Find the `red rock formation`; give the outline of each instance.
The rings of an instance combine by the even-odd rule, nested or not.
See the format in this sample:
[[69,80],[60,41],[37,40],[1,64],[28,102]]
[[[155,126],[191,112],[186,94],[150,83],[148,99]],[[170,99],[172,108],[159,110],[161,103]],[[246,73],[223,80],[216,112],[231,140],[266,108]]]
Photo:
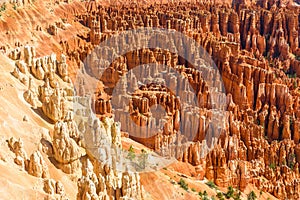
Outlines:
[[[88,28],[89,34],[79,34],[73,39],[60,39],[60,49],[61,57],[58,62],[54,53],[49,56],[38,57],[36,52],[41,50],[29,45],[23,46],[16,42],[15,49],[0,47],[15,63],[14,76],[29,88],[23,95],[26,101],[56,123],[54,129],[52,147],[55,164],[66,173],[72,173],[80,169],[83,164],[82,176],[78,182],[78,199],[117,198],[142,198],[143,194],[138,175],[130,173],[116,173],[115,169],[93,159],[87,147],[89,143],[102,142],[114,147],[121,147],[121,125],[106,117],[115,115],[115,120],[121,122],[123,131],[127,131],[130,136],[164,156],[175,157],[180,161],[192,164],[201,179],[205,177],[222,187],[233,186],[244,190],[249,182],[258,188],[269,193],[280,199],[299,199],[300,188],[299,177],[300,148],[299,144],[300,112],[299,78],[300,74],[299,25],[299,7],[291,1],[260,0],[256,2],[245,0],[236,0],[229,3],[224,3],[209,1],[193,3],[185,2],[140,7],[136,4],[128,4],[121,6],[103,6],[96,1],[86,2],[86,13],[76,13],[76,20]],[[222,100],[221,96],[214,93],[211,89],[212,70],[200,72],[182,57],[167,49],[140,49],[127,52],[110,63],[105,58],[115,54],[116,50],[107,48],[102,52],[96,47],[99,43],[122,31],[134,29],[140,27],[156,27],[176,30],[194,39],[206,50],[216,64],[223,82],[227,97],[226,112],[214,113],[212,99]],[[70,112],[68,107],[73,91],[66,86],[79,66],[83,73],[99,80],[101,86],[96,91],[92,91],[94,110],[99,118],[104,117],[102,122],[98,119],[85,118],[91,110],[79,110],[83,116],[78,126]],[[29,161],[21,141],[12,140],[8,142],[16,157],[14,161],[31,174],[40,177],[48,177],[41,154],[34,152]],[[58,38],[60,32],[66,28],[64,20],[53,22],[47,27],[34,26],[34,30],[41,31],[45,28],[52,37]],[[62,184],[48,178],[45,182],[45,191],[50,194],[64,195]],[[82,97],[91,92],[87,88],[90,83],[81,78],[76,94]],[[138,82],[139,78],[153,80],[155,74],[161,77],[160,84],[145,84],[141,86]],[[135,67],[150,63],[154,64],[153,70],[149,67],[136,74],[132,72]],[[41,84],[37,93],[32,85],[32,79],[27,82],[29,73]],[[90,160],[81,161],[81,146],[85,147]],[[165,111],[165,116],[156,115],[152,108],[162,106]],[[195,97],[199,103],[198,107],[190,108],[189,102]],[[125,40],[118,45],[124,49],[134,41]],[[82,141],[81,132],[89,134],[91,141]],[[166,67],[165,73],[159,74],[158,65]],[[172,74],[171,69],[182,75],[182,79]],[[191,49],[188,55],[195,55],[197,50]],[[170,39],[162,36],[163,42],[171,42]],[[144,125],[149,125],[145,131],[139,131]],[[150,131],[160,125],[162,130]],[[165,82],[171,83],[169,87],[163,86]],[[218,81],[214,86],[219,89]],[[132,120],[136,127],[128,122]],[[83,102],[86,106],[91,102]],[[183,98],[177,98],[177,93]]]
[[[167,150],[172,154],[176,155],[178,159],[192,164],[205,171],[199,171],[200,177],[205,176],[223,187],[232,185],[243,190],[250,183],[281,198],[297,198],[299,171],[298,166],[299,152],[295,145],[299,143],[299,114],[298,110],[299,100],[297,89],[298,77],[294,81],[290,73],[300,74],[298,69],[299,63],[292,54],[299,55],[299,29],[297,17],[299,12],[298,8],[286,2],[260,1],[255,5],[247,1],[239,2],[234,1],[233,8],[224,5],[211,7],[209,3],[199,3],[201,9],[197,9],[189,4],[169,5],[163,5],[159,8],[153,6],[150,11],[141,8],[137,9],[132,5],[126,6],[119,10],[113,7],[109,9],[102,7],[80,17],[85,25],[91,28],[90,40],[93,44],[97,44],[107,37],[110,33],[142,26],[147,27],[163,27],[176,30],[187,34],[201,44],[213,58],[221,73],[228,99],[226,128],[220,133],[219,141],[212,141],[218,144],[211,152],[207,151],[207,144],[203,140],[209,132],[208,124],[212,121],[210,111],[209,95],[206,82],[201,79],[197,79],[197,72],[191,70],[184,60],[160,49],[148,50],[144,49],[127,53],[111,65],[108,72],[101,80],[109,88],[113,88],[119,80],[123,86],[118,92],[119,96],[110,100],[103,97],[102,90],[94,105],[97,113],[103,115],[112,111],[110,104],[118,105],[118,113],[122,112],[122,102],[127,102],[131,119],[121,114],[118,119],[122,124],[123,130],[130,130],[128,120],[132,120],[139,126],[153,123],[151,107],[157,104],[162,105],[166,110],[170,119],[155,139],[139,140],[152,148],[163,151],[171,147],[174,141],[181,141],[178,126],[180,120],[186,127],[181,134],[188,136],[192,122],[192,115],[183,108],[179,109],[180,101],[168,93],[163,87],[149,84],[145,87],[134,86],[135,92],[131,101],[126,89],[127,80],[119,77],[136,66],[147,63],[161,63],[174,68],[187,76],[193,76],[190,82],[196,90],[197,96],[201,103],[201,115],[198,132],[194,139],[195,143],[187,146],[180,142],[174,150]],[[138,76],[152,78],[146,70]],[[261,182],[260,176],[267,176],[268,182]],[[92,68],[92,74],[99,75],[96,68]],[[135,82],[136,78],[130,75],[130,83]],[[290,183],[282,183],[288,175]],[[188,94],[184,87],[178,89],[184,93]],[[95,62],[89,58],[88,63]]]

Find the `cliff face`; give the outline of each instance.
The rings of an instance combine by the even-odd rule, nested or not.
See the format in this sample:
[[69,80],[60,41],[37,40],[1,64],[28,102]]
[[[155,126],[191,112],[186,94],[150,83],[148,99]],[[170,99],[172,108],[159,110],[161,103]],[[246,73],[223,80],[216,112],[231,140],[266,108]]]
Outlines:
[[[9,91],[6,86],[7,94],[2,97],[3,102],[9,102],[9,95],[13,96],[11,104],[19,105],[14,111],[11,105],[5,108],[14,113],[13,118],[20,118],[24,110],[28,113],[19,124],[25,127],[23,131],[3,127],[4,132],[13,130],[11,134],[3,134],[6,140],[5,147],[1,144],[0,153],[5,166],[14,166],[22,171],[21,177],[31,175],[42,180],[42,186],[38,187],[39,195],[51,198],[103,199],[147,199],[149,195],[158,198],[160,193],[153,191],[155,187],[149,185],[149,181],[174,176],[170,171],[164,176],[160,171],[147,176],[132,172],[132,165],[125,166],[125,172],[118,171],[116,164],[119,160],[117,153],[131,148],[133,143],[138,149],[125,158],[130,161],[146,152],[152,152],[165,157],[178,159],[172,167],[174,171],[182,171],[201,180],[206,179],[213,181],[221,188],[232,186],[242,191],[253,185],[259,190],[271,194],[280,199],[299,199],[300,189],[299,163],[300,159],[300,50],[299,5],[292,1],[263,0],[259,1],[229,1],[171,2],[162,4],[146,2],[116,5],[96,1],[43,3],[27,1],[23,4],[16,2],[7,3],[8,9],[3,15],[0,26],[6,29],[0,33],[1,51],[7,58],[1,78],[17,85],[14,91]],[[198,58],[199,48],[187,48],[182,38],[167,38],[161,29],[156,39],[150,40],[148,45],[170,44],[171,49],[153,48],[133,49],[108,62],[111,57],[118,55],[118,51],[148,40],[144,38],[123,38],[112,42],[120,49],[99,48],[98,44],[124,32],[142,27],[153,28],[163,28],[171,32],[175,31],[197,42],[207,54],[207,58]],[[160,195],[167,199],[175,194],[176,198],[197,198],[199,197],[185,192],[184,197],[168,191]],[[0,115],[11,124],[16,123],[2,110]],[[197,68],[194,64],[204,66],[214,63],[216,68]],[[103,157],[112,158],[111,163],[102,161]],[[24,124],[31,120],[33,129]],[[158,170],[160,164],[156,163],[152,169]],[[197,61],[193,64],[186,58],[192,58]],[[37,127],[47,128],[37,133]],[[178,190],[168,183],[170,190]],[[185,52],[185,56],[176,54],[176,52]],[[26,136],[31,131],[33,139]],[[23,35],[21,26],[27,29]],[[10,16],[15,16],[17,20],[13,21]],[[143,65],[142,70],[134,70]]]
[[[193,77],[192,83],[199,99],[206,99],[202,105],[201,118],[199,124],[198,136],[193,139],[194,143],[184,148],[177,144],[181,150],[175,154],[179,160],[190,163],[200,169],[206,170],[198,173],[223,187],[232,185],[244,190],[249,182],[281,199],[286,198],[294,199],[299,198],[299,157],[299,92],[298,88],[299,44],[299,6],[292,2],[274,1],[260,1],[255,3],[243,2],[232,2],[233,7],[224,5],[214,5],[210,3],[186,4],[182,3],[138,8],[134,6],[116,7],[105,8],[92,3],[88,7],[92,9],[86,14],[79,17],[85,25],[91,29],[89,39],[93,45],[98,44],[108,36],[119,31],[143,27],[160,27],[179,31],[195,39],[211,55],[221,74],[227,97],[226,126],[221,134],[217,145],[203,158],[203,140],[209,132],[204,125],[212,121],[209,115],[209,93],[205,86],[205,81],[195,78],[197,72],[184,68],[180,72]],[[133,98],[129,103],[130,119],[120,115],[120,120],[124,131],[130,130],[128,120],[132,120],[140,126],[144,124],[152,124],[151,107],[156,104],[162,105],[167,111],[168,120],[158,135],[144,139],[128,131],[134,139],[156,150],[171,146],[177,141],[179,128],[176,124],[180,121],[186,126],[186,119],[194,120],[184,112],[185,109],[175,97],[165,92],[165,88],[158,86],[148,85],[139,93],[133,94]],[[179,64],[188,67],[185,62],[174,55],[158,49],[134,51],[122,56],[111,68],[112,85],[106,80],[101,80],[111,89],[119,81],[123,85],[124,93],[118,100],[112,98],[121,109],[125,97],[127,80],[119,79],[115,74],[123,74],[138,65],[149,63],[160,63],[178,69]],[[110,102],[102,98],[96,98],[95,106],[96,112],[102,115],[110,111]],[[192,131],[188,128],[182,130],[181,134],[186,135]],[[130,75],[128,83],[134,82],[136,78]],[[92,74],[97,76],[96,69],[92,69]],[[188,91],[183,88],[179,88],[183,93]],[[146,72],[140,76],[148,76]],[[86,63],[90,66],[96,66],[90,63]]]

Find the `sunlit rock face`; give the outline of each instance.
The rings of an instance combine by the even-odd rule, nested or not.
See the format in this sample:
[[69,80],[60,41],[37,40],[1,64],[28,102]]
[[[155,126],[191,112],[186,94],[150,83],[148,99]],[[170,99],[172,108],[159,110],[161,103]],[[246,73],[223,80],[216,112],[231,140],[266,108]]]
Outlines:
[[[257,1],[243,0],[218,1],[164,2],[121,2],[111,3],[100,1],[10,1],[0,7],[0,40],[1,46],[0,103],[0,143],[1,170],[18,178],[8,179],[9,175],[1,174],[9,184],[3,185],[10,190],[10,185],[22,185],[13,190],[20,188],[41,196],[27,197],[42,199],[76,199],[80,200],[99,199],[145,199],[159,192],[153,189],[162,183],[170,190],[181,193],[180,197],[187,199],[199,198],[198,194],[189,191],[186,197],[177,185],[176,176],[184,178],[191,185],[203,185],[197,180],[211,180],[222,189],[231,186],[245,192],[249,186],[280,199],[299,199],[300,189],[299,163],[300,159],[300,54],[299,1],[283,0],[261,0]],[[140,28],[156,29],[158,33],[154,38],[144,38],[134,34],[111,41],[110,46],[102,49],[101,44],[117,35]],[[189,48],[182,37],[167,38],[166,31],[181,34],[197,43]],[[135,45],[142,46],[167,46],[171,48],[139,48],[117,55],[123,50]],[[141,172],[148,172],[153,184],[149,182]],[[167,171],[170,164],[173,170]]]
[[[197,134],[193,139],[193,143],[175,151],[178,159],[191,164],[206,172],[199,172],[200,175],[214,181],[218,185],[224,187],[232,185],[243,190],[251,183],[273,194],[279,198],[298,198],[296,193],[298,189],[280,184],[289,173],[294,178],[288,183],[296,186],[299,178],[297,149],[299,142],[298,126],[299,116],[298,74],[299,38],[299,8],[291,2],[260,1],[255,5],[249,1],[235,1],[229,6],[214,5],[202,2],[195,6],[191,4],[172,5],[137,9],[133,6],[127,6],[121,9],[125,14],[117,15],[121,11],[114,7],[109,11],[104,7],[91,11],[97,13],[90,15],[83,15],[84,24],[91,28],[90,39],[93,44],[98,44],[110,33],[140,27],[161,27],[182,32],[193,38],[202,45],[211,56],[220,72],[226,93],[226,116],[223,128],[220,132],[217,144],[212,150],[207,150],[207,140],[203,141],[210,130],[217,130],[208,126],[212,121],[210,110],[210,102],[211,94],[207,89],[207,84],[196,71],[190,70],[188,64],[182,58],[161,49],[141,50],[130,52],[115,61],[106,72],[106,76],[99,79],[109,88],[116,86],[118,97],[111,100],[104,98],[100,89],[95,101],[95,109],[97,114],[104,115],[111,112],[115,114],[122,125],[121,130],[127,131],[131,137],[147,146],[156,150],[170,149],[174,141],[178,141],[178,134],[187,136],[191,131],[194,113],[185,113],[184,99],[177,99],[169,93],[167,89],[156,84],[141,86],[135,83],[139,76],[153,78],[158,69],[153,68],[154,74],[145,68],[140,74],[135,74],[132,69],[139,65],[150,63],[164,64],[192,77],[189,82],[196,91],[197,97],[201,103],[200,108],[199,128]],[[161,121],[163,128],[155,134],[148,136],[149,131],[145,130],[145,135],[130,135],[133,128],[129,127],[128,119],[141,126],[146,124],[154,128],[159,122],[154,120],[155,111],[151,110],[154,105],[161,105],[167,112],[166,117],[172,120]],[[96,62],[106,62],[95,54],[91,54],[85,62],[90,68],[90,75],[99,76]],[[181,80],[175,79],[174,85],[180,85],[179,90],[187,96],[189,91],[183,84],[176,84]],[[272,179],[262,182],[260,176],[270,176],[271,170],[275,171]],[[131,93],[126,90],[129,86],[135,88],[135,93]],[[277,170],[287,174],[281,176],[275,176]],[[179,129],[178,122],[183,122],[185,129]],[[130,119],[121,113],[130,113]],[[113,95],[115,91],[105,90]],[[123,101],[129,103],[123,106]],[[97,17],[101,10],[101,17]],[[128,72],[127,76],[120,76]]]

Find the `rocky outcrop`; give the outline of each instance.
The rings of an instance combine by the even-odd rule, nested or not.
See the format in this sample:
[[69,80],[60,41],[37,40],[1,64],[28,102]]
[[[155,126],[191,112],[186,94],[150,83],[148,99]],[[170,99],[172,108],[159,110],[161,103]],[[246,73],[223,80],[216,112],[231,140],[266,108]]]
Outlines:
[[32,81],[32,77],[30,76],[29,78],[28,89],[29,90],[25,91],[24,96],[25,101],[26,101],[35,109],[37,108],[40,103],[39,104],[37,92],[33,85]]
[[65,190],[63,185],[60,181],[56,181],[52,179],[44,179],[44,186],[43,188],[46,193],[49,194],[49,199],[53,198],[56,199],[69,199],[66,197]]
[[57,65],[58,73],[62,79],[66,82],[70,82],[70,80],[68,74],[68,66],[66,62],[66,56],[62,54],[61,56],[61,60],[60,63],[59,61]]
[[66,122],[62,121],[58,121],[55,125],[54,129],[52,145],[53,147],[54,158],[57,162],[58,167],[64,171],[66,173],[73,173],[80,169],[80,162],[79,160],[82,154],[80,148],[74,140],[69,136],[73,134],[74,129],[72,129],[68,128],[68,121]]
[[46,98],[42,105],[42,110],[43,112],[47,117],[55,122],[61,119],[65,114],[67,110],[65,103],[66,103],[66,100],[64,96],[65,95],[58,87],[56,88],[55,88],[53,92],[49,97],[50,98]]
[[42,155],[38,150],[32,153],[28,160],[28,158],[26,153],[24,149],[24,145],[22,140],[20,139],[16,140],[13,136],[8,141],[8,145],[13,152],[15,153],[16,157],[14,160],[16,164],[21,166],[21,168],[25,170],[31,175],[40,178],[49,178],[50,176],[49,172],[48,167]]
[[[299,119],[298,70],[299,62],[294,58],[299,56],[299,24],[298,19],[299,7],[285,1],[260,1],[255,5],[249,1],[234,1],[231,8],[225,4],[213,6],[209,3],[201,2],[197,8],[188,3],[162,5],[158,7],[151,7],[151,11],[137,8],[133,5],[123,7],[124,15],[118,15],[119,9],[115,7],[97,9],[97,6],[89,6],[94,8],[89,13],[79,17],[90,30],[90,41],[94,46],[108,37],[111,33],[138,27],[162,27],[179,31],[195,39],[212,57],[222,76],[227,98],[224,128],[220,130],[213,126],[218,117],[212,116],[208,86],[209,81],[205,80],[180,57],[160,49],[145,49],[129,52],[116,60],[105,71],[105,75],[100,79],[105,86],[105,90],[99,89],[94,97],[96,114],[105,116],[113,112],[122,125],[121,130],[127,131],[132,138],[163,154],[175,156],[181,161],[192,163],[196,167],[199,176],[215,181],[217,185],[224,187],[230,186],[239,187],[242,191],[250,182],[265,191],[269,192],[280,198],[297,198],[297,181],[299,177],[298,160],[293,158],[299,143]],[[143,86],[137,84],[139,77],[152,79],[157,71],[153,66],[153,73],[148,69],[142,70],[140,74],[132,73],[134,67],[149,63],[164,64],[191,78],[189,82],[192,86],[201,105],[198,111],[188,111],[183,103],[193,94],[176,78],[159,77],[176,85],[181,85],[178,89],[186,99],[178,99],[170,94],[166,88],[155,84]],[[98,78],[104,69],[99,69],[97,63],[107,64],[102,58],[115,52],[109,50],[100,53],[103,57],[97,56],[97,49],[89,56],[83,56],[86,66],[91,66],[86,72]],[[130,126],[129,121],[133,121],[138,128],[147,125],[152,129],[161,123],[163,128],[151,135],[148,129],[141,135],[131,135],[140,132]],[[150,107],[161,104],[167,113],[167,119],[157,122],[154,117],[155,113]],[[198,112],[201,116],[196,135],[189,135],[195,122],[194,117]],[[192,143],[186,145],[183,135],[193,138]],[[206,140],[207,135],[211,135],[218,131],[216,139]],[[260,177],[266,176],[268,181],[262,182]],[[287,183],[282,177],[289,177],[291,181]],[[179,121],[185,127],[179,130]],[[75,59],[73,51],[69,56]],[[105,94],[112,96],[111,101]],[[130,92],[125,88],[133,88]],[[210,150],[212,144],[217,145]],[[80,50],[77,54],[84,55]]]
[[77,199],[81,200],[92,199],[98,199],[96,198],[105,199],[121,199],[119,200],[128,199],[143,199],[143,189],[141,185],[140,186],[139,174],[135,173],[126,172],[122,173],[115,171],[107,165],[100,163],[96,160],[92,162],[88,159],[86,159],[83,165],[84,169],[83,170],[82,176],[78,181],[78,190]]
[[[16,44],[16,48],[7,54],[16,63],[12,74],[29,88],[24,94],[24,99],[34,108],[41,108],[44,114],[55,123],[51,150],[54,158],[54,163],[66,173],[72,173],[82,170],[82,176],[78,182],[78,199],[142,199],[143,195],[138,174],[130,172],[128,164],[126,172],[118,172],[116,165],[120,160],[119,151],[122,147],[121,138],[121,131],[165,157],[176,157],[179,161],[188,162],[195,167],[198,177],[211,180],[221,187],[233,186],[244,190],[250,183],[280,199],[299,199],[299,172],[300,150],[299,142],[300,114],[299,78],[300,73],[299,28],[299,7],[293,1],[282,1],[264,0],[255,2],[236,0],[229,3],[208,1],[199,1],[196,6],[190,2],[172,3],[139,7],[135,4],[128,4],[121,6],[104,6],[95,1],[86,2],[86,14],[76,14],[76,20],[89,28],[89,34],[85,34],[68,41],[61,39],[61,57],[58,62],[55,54],[38,58],[35,47]],[[120,56],[111,63],[107,63],[106,58],[116,54],[117,50],[108,48],[101,52],[97,45],[102,41],[122,31],[134,29],[140,27],[160,27],[180,32],[196,40],[212,58],[222,79],[226,94],[217,94],[222,85],[212,76],[213,70],[200,71],[185,59],[171,50],[158,48],[133,50]],[[23,168],[28,168],[30,174],[39,177],[48,177],[41,154],[35,151],[28,161],[21,141],[10,139],[9,144],[16,156],[15,162]],[[74,91],[80,98],[74,97],[74,102],[82,104],[73,112],[80,115],[79,119],[73,116],[67,107],[73,91],[64,85],[70,83],[73,70],[83,66],[82,71],[101,81],[95,92],[87,89],[90,83],[83,78],[79,82],[79,90]],[[48,178],[45,182],[45,191],[50,194],[63,194],[62,185]],[[63,22],[55,22],[46,27],[51,35],[58,36],[60,29],[66,28]],[[124,38],[118,45],[121,50],[141,39],[130,40]],[[214,109],[226,99],[226,111],[215,114]],[[191,49],[185,55],[193,57],[199,49]],[[175,43],[171,38],[161,36],[164,43]],[[44,81],[36,93],[33,83]],[[142,65],[149,65],[136,73],[133,69]],[[91,93],[93,102],[83,99]],[[191,99],[198,103],[197,107],[191,106]],[[186,46],[176,37],[179,47]],[[202,65],[208,64],[199,59],[197,64]],[[81,158],[84,151],[81,147],[86,149],[87,156]],[[28,79],[29,72],[36,80]],[[147,79],[151,82],[146,84],[140,84]],[[176,73],[180,74],[183,78],[177,78]],[[162,64],[163,72],[158,72]],[[151,83],[156,77],[159,81]],[[86,111],[83,107],[93,108]],[[41,30],[40,26],[35,26],[37,30]],[[93,111],[97,114],[91,117]]]
[[75,122],[74,118],[73,113],[72,111],[68,111],[64,118],[63,122],[65,123],[67,127],[67,131],[70,138],[71,138],[78,144],[80,143],[83,138],[83,137],[79,130],[78,129],[77,123]]
[[27,155],[24,149],[24,145],[22,140],[20,138],[17,140],[13,137],[12,137],[8,140],[8,144],[10,148],[15,154],[16,158],[15,156],[14,162],[22,167],[22,169],[25,169],[27,162]]
[[29,174],[34,176],[44,178],[48,178],[50,177],[48,167],[43,158],[40,152],[39,151],[35,151],[30,157],[27,168],[27,170]]

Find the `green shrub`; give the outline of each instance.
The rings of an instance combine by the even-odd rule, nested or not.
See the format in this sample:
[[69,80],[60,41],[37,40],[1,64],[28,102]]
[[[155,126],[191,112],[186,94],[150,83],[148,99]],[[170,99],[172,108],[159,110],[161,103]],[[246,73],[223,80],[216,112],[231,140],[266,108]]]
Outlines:
[[190,189],[194,192],[196,192],[196,189],[194,188]]
[[294,154],[290,154],[288,158],[289,165],[288,166],[293,170],[295,165],[295,161],[296,155]]
[[211,188],[214,189],[218,189],[216,185],[213,183],[215,182],[209,181],[205,184],[207,185]]
[[226,198],[228,199],[233,197],[234,195],[234,190],[232,186],[229,186],[228,189],[227,193],[225,195]]
[[293,163],[292,161],[289,165],[290,169],[292,169],[293,170],[295,165],[294,161]]
[[273,170],[277,169],[276,168],[276,167],[275,163],[272,163],[268,166]]
[[141,169],[145,169],[148,162],[148,155],[147,150],[146,152],[143,148],[141,151],[142,152],[138,157],[138,164]]
[[133,146],[131,144],[128,150],[127,158],[131,160],[131,161],[136,157]]
[[203,195],[204,194],[200,191],[199,190],[198,194],[201,198]]
[[239,191],[236,193],[235,194],[233,198],[235,200],[241,200],[241,192]]
[[202,194],[201,190],[198,194],[202,200],[207,200],[214,199],[214,197],[209,198],[207,193],[205,190]]
[[297,74],[295,73],[287,73],[288,78],[297,78]]
[[248,194],[247,199],[248,200],[256,200],[257,197],[254,191],[252,191]]
[[0,9],[1,13],[2,12],[6,10],[6,4],[5,3],[3,4],[2,5]]
[[129,149],[128,150],[129,152],[133,152],[134,154],[134,150],[133,145],[130,145]]
[[206,191],[206,189],[203,193],[202,199],[205,200],[209,200],[208,195]]
[[217,195],[217,197],[221,200],[225,200],[224,196],[222,192],[218,192]]
[[294,82],[294,88],[295,90],[298,86],[297,82],[295,80]]
[[296,154],[290,154],[291,159],[292,159],[296,158]]
[[282,165],[286,165],[287,164],[285,159],[284,161],[283,159]]
[[188,189],[188,184],[181,178],[179,182],[178,183],[181,187],[182,188],[187,191]]

